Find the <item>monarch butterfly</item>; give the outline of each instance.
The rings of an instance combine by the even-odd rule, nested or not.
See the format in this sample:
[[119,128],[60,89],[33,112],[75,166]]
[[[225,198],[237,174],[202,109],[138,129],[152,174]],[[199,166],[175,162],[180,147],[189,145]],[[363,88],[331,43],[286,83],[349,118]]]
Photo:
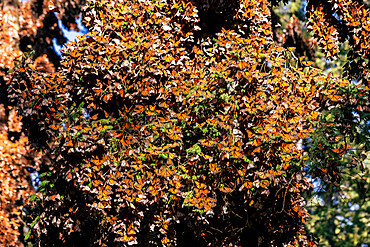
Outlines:
[[328,99],[329,98],[333,101],[335,102],[340,100],[341,98],[341,96],[337,95],[328,95]]
[[165,177],[169,177],[175,173],[175,171],[173,170],[163,169],[160,174],[164,176]]
[[119,240],[119,241],[128,242],[132,241],[136,238],[134,236],[130,236],[124,235],[124,237],[120,237]]
[[193,49],[194,53],[198,55],[202,53],[202,52],[198,47],[194,46]]
[[234,146],[230,146],[232,147],[229,146],[225,147],[222,149],[228,153],[232,152],[236,150],[236,147]]
[[66,177],[68,181],[72,179],[73,177],[71,172],[68,172],[68,173]]
[[216,144],[215,141],[207,139],[202,139],[204,140],[200,140],[200,143],[205,146],[210,147],[214,146]]
[[175,59],[171,56],[170,55],[166,55],[163,59],[167,62],[170,63]]
[[98,180],[94,180],[93,179],[92,184],[94,187],[98,187],[101,183],[102,182]]
[[55,124],[51,124],[50,127],[55,130],[59,129],[61,126],[62,125]]
[[234,190],[232,188],[226,187],[220,187],[219,190],[225,193],[230,193]]
[[233,158],[237,158],[235,159],[240,158],[243,156],[242,153],[238,152],[238,150],[234,150],[236,151],[231,151],[231,156],[232,154]]
[[302,61],[302,64],[306,66],[310,66],[314,63],[311,61]]
[[245,168],[237,171],[239,175],[243,177],[246,173],[246,169]]
[[68,141],[67,140],[65,145],[68,147],[73,147],[73,142],[70,138]]
[[199,209],[203,209],[204,207],[204,202],[202,201],[195,204],[195,206]]
[[195,180],[196,187],[200,189],[204,188],[205,187],[207,186],[203,183],[200,183],[196,181]]
[[209,166],[210,170],[212,174],[216,174],[220,172],[220,168],[216,166],[218,165],[215,163],[210,163]]
[[161,153],[163,153],[159,150],[148,150],[150,154],[159,155]]
[[242,185],[243,189],[245,187],[247,189],[248,189],[252,188],[253,184],[254,183],[248,181],[246,182]]
[[56,8],[54,1],[50,0],[48,6],[49,11],[55,12],[59,12],[59,10],[57,6]]
[[267,181],[262,181],[261,180],[260,185],[262,188],[266,188],[269,184],[269,182]]
[[208,197],[205,202],[204,210],[207,211],[211,209],[216,205],[215,203],[215,199],[211,198]]
[[179,120],[184,120],[188,118],[189,118],[186,114],[182,113],[177,113],[176,116]]
[[168,137],[173,140],[181,140],[181,136],[177,133],[173,133],[175,134],[169,134]]
[[174,153],[168,153],[168,154],[169,159],[173,159],[178,156]]
[[240,61],[238,64],[239,68],[242,69],[242,70],[247,68],[248,64],[248,63],[244,61]]
[[180,190],[179,189],[171,188],[169,190],[172,194],[176,194],[180,193]]
[[103,201],[104,202],[97,202],[99,203],[94,202],[92,206],[93,207],[99,209],[105,209],[105,207],[107,206],[103,205],[107,203]]
[[219,121],[216,119],[207,119],[206,121],[209,125],[213,126],[217,124]]
[[193,197],[192,198],[188,198],[187,201],[187,202],[190,206],[194,206],[197,202],[198,204],[198,199],[197,199]]
[[166,237],[165,237],[161,239],[161,243],[164,244],[166,244],[170,242],[170,240]]

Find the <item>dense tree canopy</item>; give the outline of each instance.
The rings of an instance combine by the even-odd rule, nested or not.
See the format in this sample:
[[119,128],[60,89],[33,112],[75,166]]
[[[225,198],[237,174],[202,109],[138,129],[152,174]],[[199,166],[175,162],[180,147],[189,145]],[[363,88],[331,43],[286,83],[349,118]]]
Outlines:
[[[274,40],[271,6],[278,1],[252,0],[215,1],[146,0],[120,1],[89,0],[83,10],[85,22],[91,33],[68,45],[64,52],[60,68],[52,74],[33,64],[31,58],[23,57],[8,83],[10,104],[18,109],[31,144],[50,153],[51,163],[41,164],[42,181],[36,195],[31,197],[30,209],[34,218],[29,238],[43,246],[175,246],[218,246],[313,246],[317,244],[305,233],[304,227],[308,214],[303,196],[312,186],[304,173],[309,162],[312,174],[334,184],[339,182],[340,167],[338,161],[348,148],[346,136],[353,132],[358,140],[365,134],[353,129],[367,119],[369,44],[369,10],[356,1],[309,1],[307,7],[310,28],[325,53],[335,60],[341,42],[347,40],[352,60],[345,66],[346,78],[324,73],[304,57],[296,55],[294,48],[280,46]],[[303,156],[300,140],[317,135],[322,137],[311,143],[311,157]],[[351,80],[358,80],[358,85],[350,84]],[[358,118],[351,113],[358,110]]]
[[345,247],[356,246],[360,246],[369,242],[370,223],[369,210],[370,203],[369,190],[370,179],[369,172],[369,165],[368,160],[362,165],[365,166],[363,170],[359,167],[354,168],[353,165],[341,170],[342,178],[340,186],[329,185],[325,189],[319,186],[314,191],[313,196],[308,203],[308,208],[310,215],[307,225],[308,229],[320,238],[320,246],[341,246]]

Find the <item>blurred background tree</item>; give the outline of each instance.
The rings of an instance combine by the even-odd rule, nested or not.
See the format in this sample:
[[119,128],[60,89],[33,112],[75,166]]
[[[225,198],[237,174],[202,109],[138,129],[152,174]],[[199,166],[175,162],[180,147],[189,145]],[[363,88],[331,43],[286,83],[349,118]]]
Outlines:
[[56,44],[63,45],[67,40],[58,24],[59,19],[67,29],[79,30],[75,21],[79,16],[81,6],[85,1],[55,1],[58,13],[49,11],[49,1],[37,0],[24,1],[16,0],[0,0],[0,7],[0,182],[0,246],[23,246],[24,233],[28,231],[25,221],[32,220],[27,218],[27,212],[24,206],[29,196],[34,190],[33,183],[37,177],[32,182],[30,175],[39,170],[39,163],[48,164],[48,154],[44,152],[37,152],[30,148],[27,138],[23,132],[21,117],[17,116],[16,111],[8,106],[8,98],[6,81],[10,80],[8,73],[16,64],[16,60],[20,60],[22,56],[27,56],[33,60],[33,66],[43,72],[54,72],[60,64],[60,58],[53,47],[53,39]]
[[[305,139],[305,150],[308,157],[308,162],[313,161],[309,166],[308,174],[311,178],[315,188],[306,196],[308,203],[307,207],[311,215],[307,222],[307,230],[320,239],[320,246],[368,246],[369,242],[370,223],[369,218],[370,208],[369,193],[369,153],[367,152],[369,145],[368,112],[367,107],[359,107],[347,106],[347,108],[342,108],[340,112],[350,112],[353,123],[351,130],[344,133],[334,128],[330,130],[336,134],[336,141],[329,143],[325,135],[328,129],[318,129],[311,139]],[[308,1],[289,1],[288,4],[281,4],[274,8],[276,28],[276,41],[286,47],[292,46],[296,48],[296,56],[302,56],[301,61],[308,60],[314,61],[314,65],[327,73],[331,73],[340,76],[344,76],[345,67],[348,62],[348,54],[351,48],[347,40],[339,45],[339,51],[336,58],[328,57],[324,50],[318,46],[317,41],[305,26]],[[346,144],[350,147],[342,158],[337,155],[336,160],[340,174],[341,182],[331,183],[327,176],[323,176],[327,169],[319,165],[320,161],[314,160],[320,155],[317,149],[318,143],[328,143],[328,146]],[[366,83],[360,76],[351,76],[347,77],[352,80],[353,84]],[[323,122],[333,122],[333,115],[329,112],[324,115]],[[342,17],[338,11],[335,15],[339,21]],[[368,7],[370,1],[363,1]],[[357,93],[357,89],[352,89]]]
[[349,167],[342,170],[342,180],[340,185],[336,186],[332,184],[323,189],[318,183],[314,182],[317,185],[310,196],[307,207],[311,215],[307,223],[307,229],[320,239],[320,246],[350,247],[355,246],[368,246],[369,242],[370,222],[370,213],[369,186],[370,182],[369,169],[369,161],[365,160],[362,171],[359,167]]

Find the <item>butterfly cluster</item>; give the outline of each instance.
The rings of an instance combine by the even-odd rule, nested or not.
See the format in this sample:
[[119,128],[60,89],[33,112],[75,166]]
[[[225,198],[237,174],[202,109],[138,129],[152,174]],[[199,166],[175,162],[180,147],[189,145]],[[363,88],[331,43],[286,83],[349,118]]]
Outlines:
[[[254,241],[267,245],[309,244],[304,231],[304,223],[308,216],[302,194],[312,186],[302,174],[302,149],[298,147],[298,142],[313,133],[323,111],[346,101],[346,96],[339,91],[350,83],[346,80],[339,80],[331,74],[327,75],[303,62],[301,67],[294,67],[285,63],[286,59],[294,50],[276,46],[273,40],[269,6],[269,1],[233,1],[225,13],[219,14],[220,5],[188,1],[119,1],[89,0],[84,10],[85,21],[90,33],[69,44],[64,51],[61,68],[55,73],[44,74],[25,64],[14,73],[13,82],[14,97],[25,101],[20,110],[27,121],[37,123],[30,131],[45,139],[54,156],[52,165],[46,168],[44,188],[33,206],[41,213],[32,237],[45,244],[54,236],[53,241],[63,245],[71,245],[88,241],[92,245],[107,246],[149,245],[170,246],[191,241],[194,245],[243,246]],[[211,14],[228,18],[224,25],[207,21]],[[324,47],[337,44],[329,37]],[[338,147],[336,153],[341,153],[347,147]],[[324,18],[318,13],[315,18]]]

